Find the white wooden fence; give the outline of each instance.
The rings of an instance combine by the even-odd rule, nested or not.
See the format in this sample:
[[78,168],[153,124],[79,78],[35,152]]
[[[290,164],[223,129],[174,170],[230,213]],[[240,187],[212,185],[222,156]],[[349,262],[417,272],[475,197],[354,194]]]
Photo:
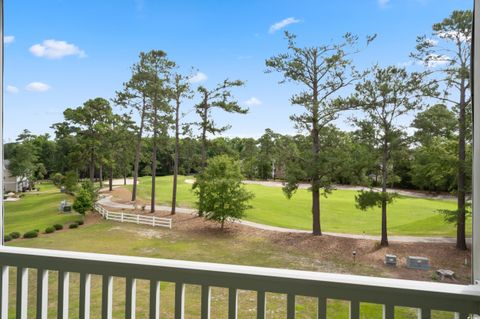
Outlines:
[[101,205],[95,204],[94,208],[97,212],[101,214],[103,218],[107,220],[111,220],[119,222],[132,223],[152,226],[155,227],[165,227],[171,229],[172,227],[172,219],[168,218],[164,218],[153,216],[149,216],[137,214],[131,214],[120,212],[111,212],[107,210],[103,207]]

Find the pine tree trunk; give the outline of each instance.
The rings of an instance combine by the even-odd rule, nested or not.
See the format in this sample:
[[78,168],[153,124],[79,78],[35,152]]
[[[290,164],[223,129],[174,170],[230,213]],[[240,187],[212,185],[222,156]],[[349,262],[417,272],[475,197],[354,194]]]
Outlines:
[[137,188],[138,174],[140,157],[142,140],[143,131],[144,127],[144,123],[146,107],[146,102],[144,97],[143,103],[143,107],[142,107],[140,124],[139,133],[138,133],[136,146],[134,164],[133,178],[132,195],[131,201],[136,201]]
[[113,166],[110,166],[109,179],[109,191],[111,192],[113,189]]
[[382,204],[381,208],[382,212],[381,213],[382,217],[381,226],[381,246],[389,246],[388,240],[387,221],[387,202],[386,198],[388,173],[387,169],[388,157],[388,136],[386,132],[385,134],[383,143],[382,166]]
[[89,172],[89,177],[91,182],[94,183],[95,175],[95,166],[93,150],[90,155]]
[[462,80],[462,86],[460,94],[459,113],[459,124],[458,157],[458,173],[457,206],[457,235],[456,248],[460,250],[467,250],[465,235],[465,222],[466,208],[465,210],[466,194],[465,186],[466,182],[466,175],[465,171],[466,163],[466,109],[464,82]]
[[100,187],[104,186],[103,185],[103,164],[100,164],[99,169],[99,179]]
[[153,117],[154,115],[153,132],[153,136],[152,163],[152,169],[151,176],[152,180],[151,185],[152,186],[151,191],[151,199],[150,212],[153,213],[155,212],[156,189],[156,181],[157,159],[157,138],[158,122],[158,118],[156,102],[156,97],[155,95],[154,102],[154,112]]
[[[321,230],[320,211],[320,181],[318,172],[316,168],[311,178],[312,206],[312,223],[313,221],[312,230],[312,234],[316,236],[321,236],[322,234]],[[319,131],[317,127],[316,123],[313,123],[313,128],[311,133],[312,137],[312,146],[313,158],[314,160],[313,165],[316,166],[319,160],[320,144],[319,135]]]
[[178,174],[179,158],[179,113],[180,105],[179,100],[177,100],[175,114],[175,148],[174,163],[174,167],[173,171],[174,171],[173,181],[172,200],[171,215],[174,215],[176,212],[176,207],[177,185]]

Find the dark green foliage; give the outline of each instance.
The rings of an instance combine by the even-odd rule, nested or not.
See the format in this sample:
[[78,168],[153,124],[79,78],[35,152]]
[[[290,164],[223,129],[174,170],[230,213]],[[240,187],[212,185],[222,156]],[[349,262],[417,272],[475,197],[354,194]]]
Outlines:
[[69,225],[69,229],[75,229],[79,227],[80,226],[76,223],[71,224]]
[[79,226],[84,225],[84,221],[83,220],[79,220],[75,222],[79,225]]
[[[444,221],[447,223],[453,224],[457,225],[458,221],[458,210],[437,210],[437,213],[443,215]],[[465,213],[466,219],[471,218],[472,216],[471,204],[467,204]]]
[[98,196],[98,191],[95,187],[90,181],[82,182],[82,185],[80,189],[77,193],[72,207],[76,211],[81,214],[85,214],[88,211],[92,209],[95,202]]
[[56,173],[51,176],[51,180],[55,186],[59,187],[63,185],[64,183],[65,177],[60,173]]
[[31,230],[33,231],[29,231],[23,234],[23,238],[27,239],[31,238],[35,238],[39,236],[38,235],[39,232],[35,230]]
[[390,205],[398,195],[394,193],[381,192],[373,190],[362,190],[355,196],[356,206],[357,208],[365,211],[370,208],[377,207],[381,208],[384,201]]
[[208,165],[202,173],[197,176],[196,182],[193,186],[193,190],[199,199],[198,205],[199,209],[203,211],[206,219],[215,221],[221,224],[222,230],[226,221],[240,219],[244,216],[245,210],[249,208],[248,201],[253,198],[253,194],[245,190],[239,162],[234,160],[227,156],[222,155],[213,158],[209,160]]
[[68,171],[65,175],[63,181],[63,187],[64,185],[66,191],[70,193],[74,193],[77,190],[78,186],[78,178],[79,180],[78,174],[74,171]]
[[56,229],[53,227],[48,227],[45,229],[45,233],[47,234],[54,233]]
[[18,232],[13,232],[8,235],[13,239],[17,239],[21,237],[21,234]]
[[56,229],[54,230],[62,230],[63,229],[63,225],[59,224],[56,224],[52,226]]
[[5,235],[4,238],[4,242],[8,242],[12,240],[13,238],[9,235]]

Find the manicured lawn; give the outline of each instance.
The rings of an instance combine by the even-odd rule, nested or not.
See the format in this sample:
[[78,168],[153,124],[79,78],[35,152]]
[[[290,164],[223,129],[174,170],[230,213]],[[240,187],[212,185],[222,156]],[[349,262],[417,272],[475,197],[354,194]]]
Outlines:
[[[15,246],[130,255],[158,258],[166,258],[260,266],[289,268],[324,271],[349,272],[366,275],[386,275],[389,269],[362,263],[353,264],[339,257],[337,251],[330,261],[319,261],[316,250],[300,250],[291,245],[286,247],[266,237],[247,234],[233,234],[208,231],[192,232],[178,230],[156,229],[128,224],[100,221],[99,223],[82,226],[78,229],[42,236],[36,239],[15,241],[8,244]],[[228,306],[228,291],[223,288],[212,288],[212,318],[226,318]],[[161,282],[161,318],[173,318],[174,304],[174,287],[172,283]],[[186,301],[185,318],[199,318],[200,306],[200,287],[188,285],[186,289]],[[267,318],[285,318],[286,300],[285,295],[267,294]],[[239,299],[239,318],[255,318],[256,296],[254,292],[241,291]],[[125,279],[114,278],[114,318],[122,318],[125,304]],[[137,284],[137,318],[148,318],[148,283],[140,280]],[[101,277],[92,276],[92,318],[100,318],[101,300]],[[316,310],[315,299],[300,297],[297,300],[297,318],[314,318]],[[70,274],[70,316],[76,319],[78,312],[78,304],[79,278],[78,274]],[[340,301],[329,300],[328,319],[348,318],[348,304]],[[49,317],[56,317],[56,303],[57,273],[51,272],[49,285],[51,300],[49,304]],[[377,305],[362,304],[362,319],[382,319],[382,308]],[[35,272],[31,270],[31,280],[29,318],[35,317]],[[417,318],[415,310],[396,308],[396,318]],[[10,318],[14,318],[15,300],[14,296],[15,286],[14,274],[12,269],[10,308]],[[452,315],[434,314],[434,319],[452,318]]]
[[[389,234],[394,235],[439,236],[455,236],[455,226],[444,222],[442,216],[434,211],[441,209],[455,209],[456,203],[450,200],[425,199],[402,196],[389,206],[388,215]],[[311,229],[311,193],[307,190],[300,189],[289,201],[284,195],[281,188],[256,185],[246,185],[248,189],[256,194],[251,203],[253,207],[247,213],[247,220],[270,225],[300,229]],[[357,192],[348,190],[337,190],[326,198],[321,197],[321,218],[323,231],[345,233],[367,234],[376,235],[380,234],[380,224],[381,218],[380,209],[376,208],[368,211],[362,211],[356,208],[354,198]],[[194,207],[196,199],[191,189],[191,185],[184,180],[193,178],[181,176],[179,180],[178,195],[178,206],[189,207]],[[172,176],[157,177],[157,202],[161,204],[171,204]],[[138,196],[144,199],[150,199],[151,181],[149,177],[141,177]],[[470,235],[471,219],[467,225],[467,231]]]
[[51,184],[39,184],[40,192],[25,193],[25,196],[16,202],[4,202],[5,216],[5,233],[8,234],[15,231],[22,233],[35,229],[39,229],[42,233],[45,228],[57,223],[62,224],[80,219],[80,215],[76,213],[66,214],[60,214],[58,210],[59,205],[62,200],[66,199],[72,202],[73,198],[60,192],[59,189]]

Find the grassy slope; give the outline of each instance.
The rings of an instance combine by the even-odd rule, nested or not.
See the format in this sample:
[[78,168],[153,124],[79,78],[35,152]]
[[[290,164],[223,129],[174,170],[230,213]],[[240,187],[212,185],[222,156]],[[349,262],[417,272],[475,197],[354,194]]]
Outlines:
[[39,184],[40,192],[26,193],[24,197],[15,202],[4,202],[5,216],[5,230],[6,234],[15,231],[22,233],[35,229],[38,229],[43,232],[45,228],[57,223],[63,224],[69,222],[74,221],[79,219],[79,215],[75,213],[69,214],[59,214],[58,207],[62,200],[67,199],[72,200],[69,196],[61,193],[57,188],[50,184]]
[[[389,206],[388,216],[389,234],[394,235],[440,236],[454,236],[456,231],[454,225],[444,223],[442,216],[435,212],[438,209],[455,209],[455,201],[444,200],[422,199],[402,196]],[[251,203],[253,208],[248,211],[246,219],[252,221],[277,226],[301,229],[311,229],[311,193],[307,190],[300,190],[289,200],[285,198],[281,188],[256,185],[247,185],[248,189],[255,193],[256,197]],[[354,198],[356,191],[340,190],[334,192],[326,198],[321,197],[321,214],[323,231],[347,233],[368,234],[376,235],[380,234],[380,223],[381,219],[380,210],[376,208],[365,212],[356,208]],[[181,176],[179,180],[178,197],[178,206],[193,207],[195,202],[195,197],[191,190],[191,184],[183,182],[190,177]],[[158,203],[171,204],[171,176],[157,178],[157,189]],[[150,177],[141,177],[139,187],[139,198],[150,199]],[[467,226],[468,233],[470,233],[470,219]]]
[[[353,272],[352,265],[337,261],[319,264],[312,251],[301,251],[276,245],[264,238],[246,235],[235,237],[225,234],[206,232],[185,232],[174,230],[154,229],[140,226],[102,221],[98,223],[84,226],[79,229],[44,236],[31,240],[21,240],[10,243],[10,245],[28,247],[130,255],[160,258],[173,258],[181,260],[191,260],[261,266],[344,272]],[[228,295],[228,290],[213,287],[212,298],[212,318],[226,318]],[[267,294],[267,318],[285,318],[286,299],[284,295]],[[199,318],[200,290],[198,286],[187,286],[185,318]],[[171,283],[161,283],[161,310],[162,318],[173,318],[174,288]],[[241,292],[239,300],[239,318],[255,318],[255,292]],[[137,282],[137,317],[145,319],[148,315],[148,284],[142,280]],[[124,308],[125,284],[123,279],[116,278],[114,282],[114,318],[122,318]],[[315,318],[316,300],[300,297],[297,300],[297,318]],[[92,318],[99,318],[101,306],[101,278],[93,275],[92,282]],[[328,318],[335,319],[348,318],[348,305],[344,302],[329,300]],[[71,302],[71,318],[78,317],[78,274],[71,274],[70,290]],[[367,305],[363,304],[361,319],[380,319],[382,311],[381,306]],[[382,275],[368,265],[357,264],[354,271],[358,274],[371,275]],[[34,290],[35,273],[31,272],[30,280],[32,285],[30,302],[29,319],[35,313]],[[396,308],[396,318],[416,318],[415,310]],[[14,318],[15,301],[14,294],[15,279],[11,277],[10,317]],[[51,296],[56,296],[57,276],[52,271],[49,286]],[[49,317],[56,317],[56,302],[52,301],[49,308]],[[438,319],[451,318],[451,315],[433,314],[433,318]]]

